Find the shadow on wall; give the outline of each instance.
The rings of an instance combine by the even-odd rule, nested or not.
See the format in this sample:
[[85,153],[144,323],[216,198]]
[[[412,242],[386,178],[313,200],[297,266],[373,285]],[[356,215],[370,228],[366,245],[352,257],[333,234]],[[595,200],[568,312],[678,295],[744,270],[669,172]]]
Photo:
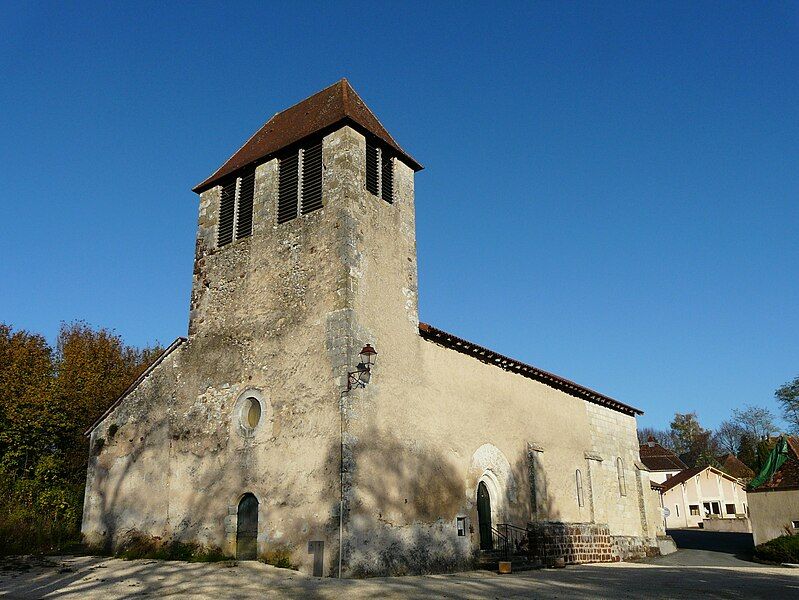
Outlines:
[[[152,536],[165,542],[196,542],[208,548],[223,550],[224,540],[218,538],[218,530],[224,530],[222,521],[228,514],[214,514],[213,518],[220,521],[217,531],[210,530],[207,525],[212,508],[210,504],[217,499],[213,489],[219,479],[207,475],[194,492],[185,495],[191,499],[183,512],[181,520],[169,523],[165,530],[164,519],[168,513],[169,490],[153,483],[136,470],[136,481],[130,481],[135,469],[142,467],[143,461],[158,463],[144,468],[157,472],[166,480],[163,473],[173,467],[161,453],[172,455],[173,444],[180,444],[181,434],[170,428],[168,417],[155,423],[127,424],[117,430],[112,440],[104,440],[103,452],[113,454],[99,454],[94,448],[90,458],[94,471],[93,489],[95,506],[90,512],[97,517],[93,521],[100,524],[100,531],[89,531],[85,538],[87,545],[106,553],[117,551],[120,545],[136,535]],[[148,450],[158,453],[155,458],[148,456]],[[169,445],[165,450],[159,446],[167,440]],[[216,453],[209,451],[208,459],[213,459]],[[225,482],[226,489],[231,485],[229,480]]]
[[[458,466],[452,456],[416,440],[402,440],[389,431],[373,427],[348,444],[344,457],[344,511],[345,521],[343,569],[344,576],[357,577],[440,573],[474,568],[479,549],[479,530],[476,504],[477,482],[467,476],[468,457]],[[505,490],[507,513],[511,523],[524,528],[531,519],[529,465],[526,449],[522,449],[511,469],[515,483],[514,490]],[[544,483],[540,481],[538,495],[539,512],[557,519]],[[328,450],[328,462],[338,467],[341,447],[335,443]],[[337,575],[338,547],[330,548],[330,575]],[[467,517],[465,535],[459,537],[456,522],[457,517]]]

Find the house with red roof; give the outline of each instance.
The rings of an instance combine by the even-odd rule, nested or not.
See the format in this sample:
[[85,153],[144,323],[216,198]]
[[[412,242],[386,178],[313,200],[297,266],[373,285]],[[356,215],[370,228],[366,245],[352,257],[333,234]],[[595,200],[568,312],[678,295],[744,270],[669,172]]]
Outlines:
[[754,543],[761,544],[782,535],[790,534],[795,535],[799,534],[799,437],[787,435],[784,450],[784,461],[766,481],[748,490],[748,496],[750,503],[750,513]]

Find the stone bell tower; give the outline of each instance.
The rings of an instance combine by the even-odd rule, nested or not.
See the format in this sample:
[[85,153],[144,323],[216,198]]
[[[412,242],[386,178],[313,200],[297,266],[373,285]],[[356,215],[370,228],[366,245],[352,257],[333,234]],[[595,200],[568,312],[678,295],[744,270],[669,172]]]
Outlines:
[[[352,348],[341,348],[345,338],[359,335],[358,328],[371,329],[367,315],[376,307],[375,326],[389,318],[414,336],[418,325],[413,176],[421,167],[395,141],[344,78],[328,88],[275,115],[210,177],[193,189],[201,195],[189,323],[189,337],[198,343],[240,345],[251,339],[275,342],[265,355],[250,358],[260,363],[279,353],[302,353],[327,346],[327,357],[336,373],[349,361],[360,340],[351,340]],[[325,327],[312,338],[302,339],[316,327]],[[367,322],[359,323],[356,314],[363,311]]]
[[[401,377],[403,339],[418,339],[417,292],[413,176],[422,167],[397,144],[344,79],[274,116],[210,177],[194,188],[200,197],[188,339],[178,339],[87,433],[96,452],[89,463],[83,525],[85,538],[106,545],[118,546],[127,531],[221,547],[227,553],[247,558],[285,550],[305,571],[335,573],[348,524],[352,487],[343,467],[353,454],[348,426],[351,406],[341,401],[348,376],[364,343],[376,344],[383,362]],[[380,383],[360,395],[377,394]]]

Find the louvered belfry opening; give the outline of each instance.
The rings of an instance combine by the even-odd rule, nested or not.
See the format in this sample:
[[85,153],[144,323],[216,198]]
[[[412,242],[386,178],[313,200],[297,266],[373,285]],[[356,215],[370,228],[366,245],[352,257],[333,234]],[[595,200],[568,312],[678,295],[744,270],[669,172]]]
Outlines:
[[366,188],[368,192],[380,197],[390,203],[393,203],[393,162],[389,153],[383,148],[379,146],[372,140],[367,139],[366,144]]
[[306,214],[323,208],[322,177],[323,170],[322,151],[322,139],[317,139],[292,151],[279,159],[278,203],[277,220],[279,224],[292,220],[301,214]]
[[379,179],[380,175],[378,167],[380,159],[378,146],[373,142],[367,139],[366,146],[366,190],[375,195],[378,195],[379,189]]
[[381,154],[382,165],[381,180],[381,195],[383,199],[390,203],[393,203],[393,161],[387,153],[383,152]]
[[251,235],[252,231],[253,203],[255,179],[255,169],[244,175],[240,178],[237,207],[236,224],[236,240]]
[[301,213],[306,214],[322,208],[322,143],[320,139],[317,143],[303,150],[302,165]]
[[279,159],[278,205],[277,216],[277,222],[280,224],[295,218],[298,213],[298,194],[299,172],[298,167],[299,163],[297,151]]
[[237,182],[237,178],[223,185],[221,193],[217,239],[217,245],[221,247],[232,242],[234,233],[235,205]]
[[223,185],[220,198],[219,219],[217,234],[217,247],[222,247],[235,241],[251,235],[252,230],[253,205],[255,177],[255,167],[234,178]]

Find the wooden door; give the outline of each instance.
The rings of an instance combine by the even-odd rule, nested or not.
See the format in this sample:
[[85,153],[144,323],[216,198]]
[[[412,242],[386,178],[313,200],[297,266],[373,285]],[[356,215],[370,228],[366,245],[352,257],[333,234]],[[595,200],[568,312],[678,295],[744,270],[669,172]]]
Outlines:
[[484,482],[480,482],[478,486],[477,499],[478,518],[480,538],[480,548],[484,550],[489,550],[493,548],[490,497],[486,486]]
[[238,505],[237,520],[236,558],[240,560],[255,560],[257,556],[258,511],[258,499],[252,494],[249,493],[244,495]]

